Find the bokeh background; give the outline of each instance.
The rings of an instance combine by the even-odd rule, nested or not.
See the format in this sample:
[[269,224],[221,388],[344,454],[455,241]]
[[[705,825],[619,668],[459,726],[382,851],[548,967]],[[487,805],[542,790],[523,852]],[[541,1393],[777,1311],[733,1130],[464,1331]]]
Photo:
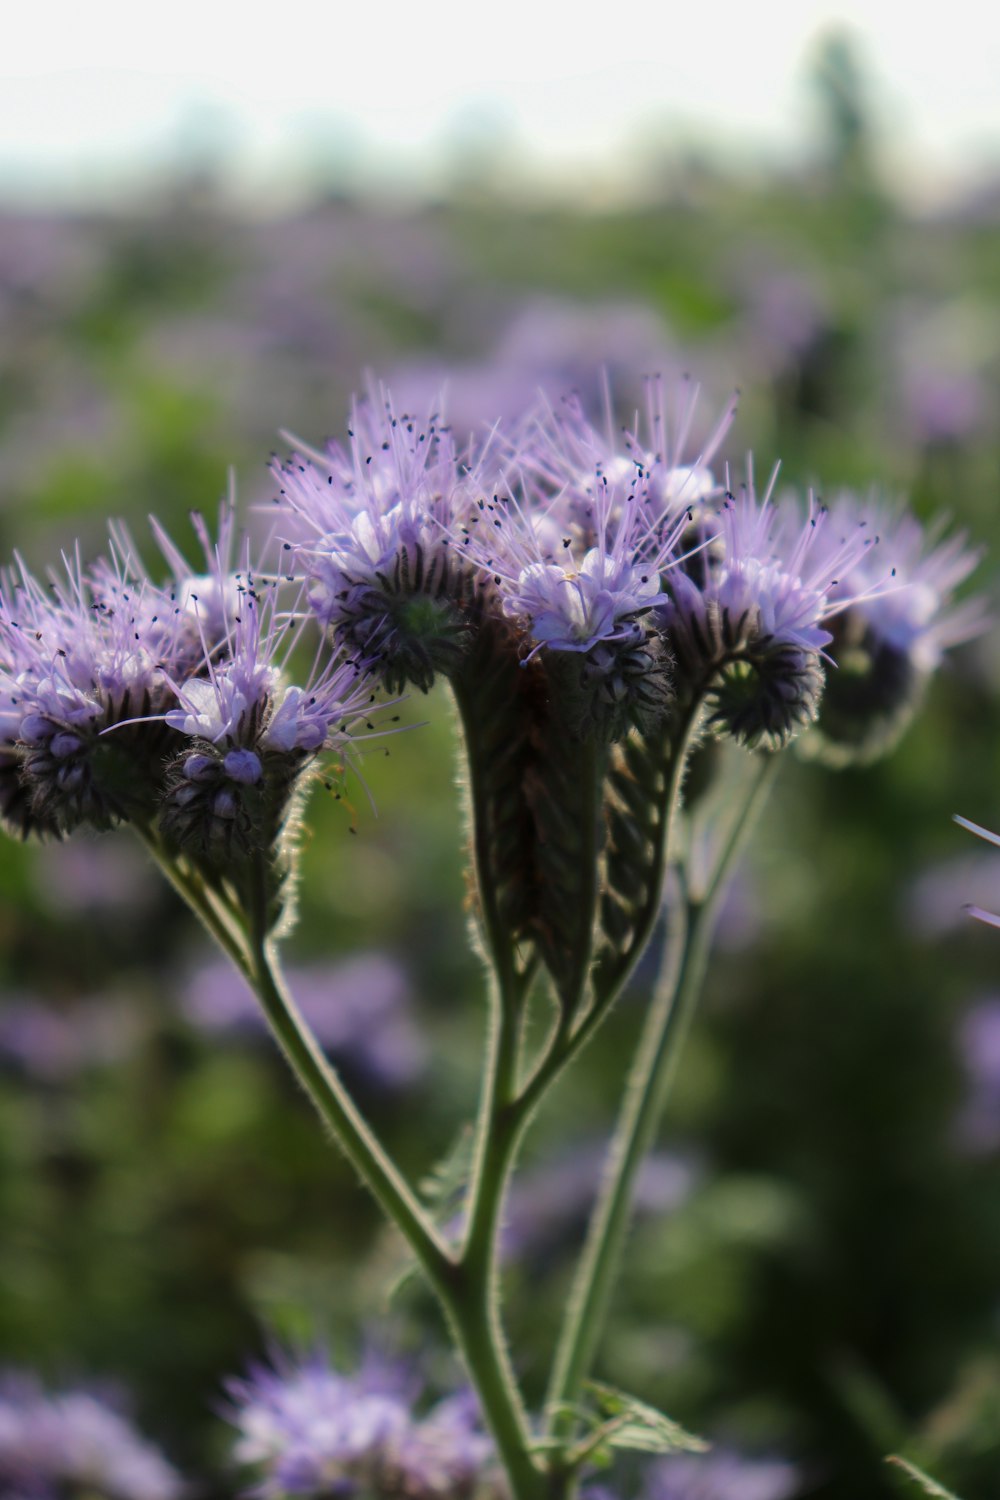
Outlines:
[[[1000,116],[990,124],[997,38],[968,31],[960,6],[925,54],[889,6],[871,8],[866,31],[757,8],[735,36],[638,35],[594,65],[595,37],[543,6],[494,18],[497,79],[463,78],[429,14],[361,37],[356,16],[313,37],[293,8],[269,46],[270,76],[233,84],[239,41],[223,88],[185,10],[163,41],[171,66],[156,74],[126,25],[74,19],[7,57],[0,148],[0,550],[41,566],[75,541],[96,551],[109,515],[126,517],[139,537],[151,510],[185,543],[190,509],[214,511],[232,476],[246,508],[269,504],[268,456],[286,427],[312,442],[343,432],[350,393],[374,370],[403,405],[433,404],[444,386],[455,427],[511,413],[538,387],[595,394],[602,366],[626,405],[651,370],[700,380],[705,418],[738,385],[741,411],[726,449],[798,484],[907,495],[922,518],[945,514],[987,548],[977,585],[995,599],[1000,536]],[[950,823],[953,812],[999,824],[1000,648],[995,631],[956,653],[902,746],[880,765],[835,775],[793,757],[726,908],[701,1014],[649,1172],[600,1372],[702,1433],[799,1464],[801,1493],[822,1500],[875,1500],[906,1487],[881,1460],[901,1448],[971,1500],[1000,1492],[1000,934],[972,924],[962,904],[1000,905],[1000,859]],[[38,1370],[54,1385],[111,1377],[128,1390],[139,1419],[208,1500],[237,1493],[220,1407],[223,1380],[274,1339],[331,1342],[348,1362],[364,1328],[418,1352],[429,1382],[451,1378],[437,1317],[412,1280],[393,1292],[400,1256],[222,967],[127,836],[50,847],[0,846],[0,1363]],[[324,1042],[414,1180],[449,1150],[474,1110],[484,1015],[482,974],[467,941],[452,715],[443,695],[406,706],[415,728],[365,764],[376,805],[313,802],[292,960],[296,982]],[[526,1390],[538,1399],[572,1258],[649,986],[647,966],[593,1048],[548,1104],[527,1148],[506,1240],[511,1333]],[[203,23],[223,51],[211,5]]]

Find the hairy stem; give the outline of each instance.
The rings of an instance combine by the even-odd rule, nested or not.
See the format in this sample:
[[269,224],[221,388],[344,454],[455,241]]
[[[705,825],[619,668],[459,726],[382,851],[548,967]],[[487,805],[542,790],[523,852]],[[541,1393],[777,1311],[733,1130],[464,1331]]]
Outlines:
[[[728,874],[742,851],[773,780],[778,757],[768,756],[762,758],[752,788],[729,832],[729,836],[703,893],[696,900],[689,895],[683,906],[684,932],[679,954],[677,943],[667,943],[666,970],[660,977],[634,1061],[618,1123],[609,1152],[603,1186],[593,1214],[554,1363],[548,1398],[556,1436],[568,1436],[565,1409],[577,1400],[601,1338],[627,1230],[633,1189],[638,1171],[652,1140],[673,1079],[704,975],[719,900]],[[680,768],[673,779],[679,791]]]

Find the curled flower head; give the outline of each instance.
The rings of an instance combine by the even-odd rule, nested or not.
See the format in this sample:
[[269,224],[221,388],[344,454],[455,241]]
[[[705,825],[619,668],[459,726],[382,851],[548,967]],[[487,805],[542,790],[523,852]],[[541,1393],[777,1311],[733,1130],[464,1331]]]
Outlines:
[[[172,700],[171,676],[183,669],[183,653],[173,600],[149,581],[135,576],[115,546],[108,556],[87,572],[77,559],[64,559],[64,569],[44,586],[22,565],[0,594],[0,701],[3,711],[3,802],[8,823],[18,831],[67,832],[84,823],[103,828],[130,817],[150,818],[155,801],[156,769],[164,754],[163,732],[150,726]],[[140,728],[133,722],[141,718],[151,721]]]
[[880,563],[892,569],[889,585],[881,587],[872,552],[861,556],[840,580],[833,594],[846,602],[833,621],[834,640],[830,649],[838,670],[830,674],[812,744],[828,760],[837,764],[870,760],[892,748],[913,717],[929,679],[941,663],[946,650],[981,633],[990,620],[983,600],[977,596],[955,605],[954,592],[975,569],[981,553],[968,547],[963,533],[944,539],[941,524],[928,530],[905,508],[875,500],[865,505],[849,494],[837,499],[833,509],[842,524],[866,526],[879,543]]
[[438,672],[451,673],[467,645],[467,613],[476,591],[471,574],[449,546],[458,516],[463,515],[482,482],[481,467],[460,459],[449,431],[435,415],[426,420],[396,414],[390,402],[373,394],[354,409],[347,448],[331,443],[325,452],[295,457],[273,469],[281,485],[280,503],[292,539],[288,543],[294,566],[306,578],[310,608],[348,651],[377,661],[380,676],[392,692],[409,683],[426,692]]
[[780,747],[815,716],[825,680],[820,660],[832,637],[827,621],[850,601],[836,595],[839,581],[875,542],[861,522],[843,527],[832,514],[810,500],[805,518],[792,500],[772,501],[773,480],[763,498],[757,497],[751,476],[739,495],[727,494],[718,518],[718,542],[690,568],[676,568],[668,577],[662,616],[686,691],[697,696],[709,690],[714,698],[713,723],[747,744]]
[[694,520],[694,507],[714,492],[714,481],[706,463],[732,415],[730,410],[695,467],[679,463],[679,446],[690,423],[691,409],[686,410],[679,437],[671,440],[659,384],[650,387],[649,442],[660,445],[654,451],[627,432],[623,439],[603,438],[585,419],[578,403],[570,400],[558,414],[544,405],[525,426],[510,466],[520,474],[519,485],[503,489],[464,523],[462,547],[496,589],[503,614],[513,621],[524,639],[523,657],[527,662],[540,653],[577,730],[618,738],[633,724],[650,724],[665,714],[670,698],[669,659],[652,609],[660,593],[663,575],[678,562]]
[[278,608],[276,586],[248,572],[235,575],[240,604],[223,642],[203,658],[203,673],[174,684],[175,704],[165,715],[166,723],[180,737],[181,747],[169,769],[160,823],[167,838],[210,867],[274,850],[288,817],[293,793],[303,773],[324,748],[347,753],[353,722],[371,712],[371,682],[357,664],[331,655],[317,661],[305,686],[288,683],[284,670],[297,637],[297,617]]
[[293,1494],[314,1497],[363,1494],[377,1498],[405,1495],[415,1500],[469,1500],[473,1494],[500,1493],[483,1487],[495,1479],[493,1445],[482,1430],[475,1402],[465,1394],[447,1398],[421,1417],[414,1414],[411,1398],[413,1383],[405,1369],[374,1364],[349,1377],[335,1370],[325,1355],[317,1354],[300,1361],[278,1354],[272,1366],[254,1365],[245,1379],[229,1382],[230,1420],[238,1434],[232,1453],[237,1462],[252,1467],[260,1478],[259,1492],[266,1497]]

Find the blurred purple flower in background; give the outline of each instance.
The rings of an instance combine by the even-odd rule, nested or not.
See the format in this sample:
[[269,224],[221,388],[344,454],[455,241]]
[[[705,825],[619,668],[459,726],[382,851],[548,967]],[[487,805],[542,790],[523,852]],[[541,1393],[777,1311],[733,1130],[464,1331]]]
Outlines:
[[742,307],[742,317],[736,336],[747,347],[737,362],[740,367],[755,370],[758,376],[781,374],[792,368],[822,334],[830,319],[830,297],[818,267],[794,268],[775,261],[775,251],[769,247],[766,253],[761,253],[762,247],[756,247],[735,269],[733,279]]
[[[513,1181],[508,1197],[501,1247],[504,1254],[513,1259],[536,1258],[580,1238],[595,1197],[606,1155],[606,1143],[598,1139],[581,1144],[554,1160],[527,1170]],[[660,1151],[647,1158],[638,1175],[634,1198],[634,1210],[637,1217],[654,1216],[674,1211],[684,1202],[699,1180],[700,1170],[693,1160],[674,1154]]]
[[[646,1469],[636,1500],[789,1500],[801,1491],[802,1475],[795,1465],[781,1458],[748,1458],[730,1449],[718,1448],[703,1454],[677,1454],[658,1459]],[[610,1488],[600,1485],[587,1487],[583,1492],[583,1500],[626,1500]]]
[[119,914],[153,906],[161,894],[160,878],[148,857],[130,835],[111,832],[98,838],[83,836],[58,844],[40,844],[35,851],[35,886],[39,895],[51,910],[85,915],[101,908]]
[[142,1438],[118,1408],[96,1392],[73,1390],[47,1395],[32,1375],[10,1372],[0,1378],[0,1493],[4,1500],[62,1500],[69,1495],[87,1496],[89,1500],[175,1500],[182,1492],[181,1478],[158,1450]]
[[465,1393],[445,1398],[420,1418],[412,1410],[413,1373],[400,1365],[367,1363],[355,1376],[340,1375],[322,1352],[298,1361],[289,1356],[275,1355],[271,1366],[253,1364],[246,1378],[228,1382],[232,1405],[227,1416],[239,1434],[232,1448],[235,1462],[255,1468],[261,1481],[256,1493],[273,1498],[285,1495],[386,1497],[404,1495],[413,1500],[460,1500],[486,1492],[482,1485],[493,1462],[493,1445],[482,1429],[475,1400]]
[[[427,1059],[426,1045],[409,1011],[413,990],[404,968],[387,953],[374,951],[357,954],[334,964],[291,966],[288,977],[296,1002],[322,1047],[338,1059],[351,1065],[373,1082],[391,1088],[410,1084],[423,1072]],[[212,958],[192,975],[183,992],[182,1009],[189,1022],[207,1032],[233,1031],[264,1035],[267,1031],[263,1015],[247,984],[225,960]]]
[[726,1449],[715,1449],[704,1455],[679,1455],[663,1458],[652,1466],[642,1491],[642,1500],[789,1500],[800,1488],[801,1476],[795,1465],[780,1458],[748,1458]]
[[463,362],[432,359],[397,364],[386,382],[400,406],[423,409],[445,392],[448,420],[460,438],[480,431],[485,413],[505,421],[519,416],[534,392],[576,391],[587,414],[596,415],[603,409],[602,372],[610,379],[621,409],[645,404],[642,386],[635,383],[635,372],[659,371],[668,377],[681,372],[683,362],[679,352],[671,353],[672,341],[661,317],[648,306],[627,302],[578,303],[552,297],[534,297],[510,308],[505,323],[483,359]]
[[972,1153],[988,1153],[1000,1149],[1000,997],[989,997],[978,1001],[965,1012],[957,1028],[956,1038],[958,1054],[966,1077],[967,1092],[955,1122],[956,1139],[963,1148]]
[[133,1053],[143,1037],[143,1024],[133,1005],[104,996],[76,1000],[70,1005],[58,1006],[28,995],[0,996],[0,1063],[5,1061],[38,1081],[48,1083],[65,1082],[88,1069],[118,1063]]

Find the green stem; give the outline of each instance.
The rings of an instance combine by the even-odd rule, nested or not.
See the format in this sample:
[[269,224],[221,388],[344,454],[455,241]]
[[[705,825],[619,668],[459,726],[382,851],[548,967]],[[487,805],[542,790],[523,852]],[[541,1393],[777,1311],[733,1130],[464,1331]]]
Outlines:
[[248,949],[245,922],[239,913],[205,882],[202,876],[185,862],[174,858],[168,853],[154,832],[142,823],[132,823],[132,828],[171,886],[198,917],[214,939],[245,977],[250,978],[252,965]]
[[[468,768],[473,851],[484,939],[494,976],[490,999],[490,1030],[477,1125],[475,1156],[467,1203],[468,1223],[460,1261],[462,1293],[451,1309],[456,1334],[475,1382],[516,1498],[547,1495],[548,1479],[532,1454],[530,1430],[514,1372],[511,1368],[503,1326],[498,1253],[501,1209],[518,1146],[532,1112],[518,1098],[519,1061],[526,1002],[538,959],[533,955],[520,964],[499,909],[489,862],[489,833],[480,740],[464,695],[456,689],[456,699],[463,725]],[[584,834],[589,855],[581,860],[582,869],[591,875],[590,908],[596,899],[597,842],[599,837],[599,772],[595,758],[583,768],[589,773]],[[572,973],[560,998],[561,1017],[572,1016],[586,988],[590,965],[590,943],[580,943]]]
[[254,986],[272,1029],[295,1074],[347,1156],[387,1214],[401,1231],[432,1285],[438,1290],[447,1287],[454,1263],[414,1195],[384,1151],[320,1049],[284,985],[274,948],[257,930],[254,934]]
[[[577,1400],[600,1340],[626,1234],[634,1182],[643,1159],[651,1143],[673,1078],[703,979],[719,900],[728,874],[741,853],[772,782],[778,757],[769,755],[762,760],[751,791],[735,821],[702,896],[685,901],[686,930],[678,963],[676,944],[667,944],[668,973],[661,976],[636,1054],[618,1124],[608,1156],[608,1169],[592,1219],[553,1367],[549,1396],[554,1432],[566,1435],[565,1409]],[[682,768],[674,772],[675,798],[679,791]]]
[[515,1500],[543,1500],[545,1479],[531,1457],[529,1434],[482,1288],[450,1257],[420,1207],[363,1120],[335,1074],[324,1059],[281,982],[270,943],[257,939],[257,991],[274,1031],[295,1072],[348,1155],[388,1215],[405,1236],[444,1309],[479,1396],[485,1416],[510,1479]]

